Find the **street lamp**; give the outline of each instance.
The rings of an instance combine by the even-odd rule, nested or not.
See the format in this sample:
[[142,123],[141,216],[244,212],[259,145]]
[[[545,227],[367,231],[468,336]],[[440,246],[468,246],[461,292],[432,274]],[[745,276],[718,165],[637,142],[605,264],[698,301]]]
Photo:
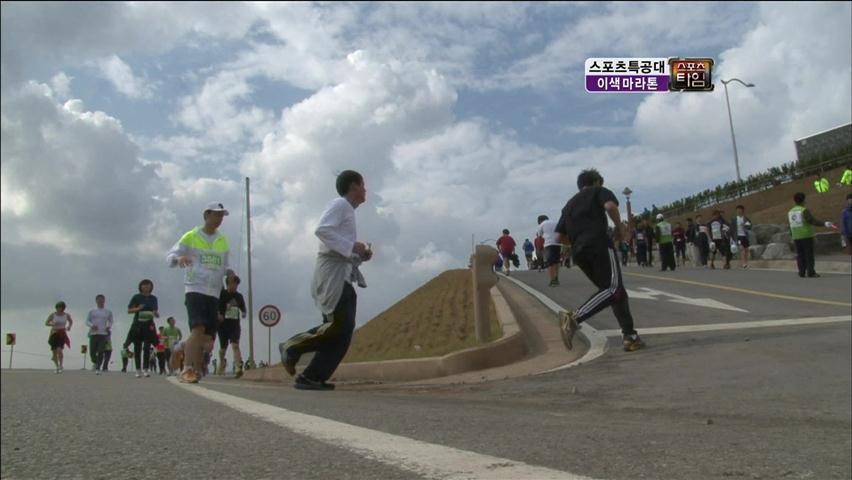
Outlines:
[[633,250],[632,227],[632,212],[631,210],[630,195],[634,192],[626,186],[622,193],[626,197],[627,207],[627,218],[628,224],[627,228],[628,230],[624,240],[627,241],[631,252]]
[[727,108],[732,139],[737,178],[737,182],[741,183],[741,179],[737,149],[734,132],[728,94],[727,84],[734,81],[738,82],[744,86],[750,88],[756,86],[753,84],[744,82],[736,77],[729,80],[720,80],[724,86],[725,90]]

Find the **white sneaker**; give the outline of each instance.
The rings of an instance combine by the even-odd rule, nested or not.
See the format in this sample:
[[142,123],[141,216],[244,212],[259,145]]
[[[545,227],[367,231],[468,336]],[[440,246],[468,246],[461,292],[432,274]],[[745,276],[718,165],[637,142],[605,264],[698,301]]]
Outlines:
[[64,372],[64,368],[62,367],[59,368],[59,373],[63,373]]
[[135,374],[136,379],[137,378],[141,378],[142,377],[142,373],[139,371],[138,370]]
[[95,373],[95,375],[100,375],[100,370],[96,370]]
[[60,373],[60,369],[58,368],[55,369],[55,374],[59,374]]
[[147,370],[145,370],[144,373],[144,377],[148,378],[149,377],[150,377],[149,371]]

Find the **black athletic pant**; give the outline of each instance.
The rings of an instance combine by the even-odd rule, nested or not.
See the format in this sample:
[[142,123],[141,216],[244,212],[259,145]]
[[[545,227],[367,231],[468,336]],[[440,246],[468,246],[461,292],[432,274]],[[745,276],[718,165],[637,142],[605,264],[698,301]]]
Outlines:
[[698,250],[699,256],[698,260],[698,264],[702,266],[706,266],[707,264],[709,253],[709,240],[705,234],[700,234],[697,238],[696,243]]
[[100,370],[104,355],[104,350],[107,338],[107,335],[91,335],[89,338],[89,345],[90,355],[94,370]]
[[105,350],[104,352],[102,364],[101,369],[103,371],[108,371],[108,366],[111,358],[112,350]]
[[659,246],[661,261],[661,271],[666,271],[668,267],[673,271],[675,270],[676,264],[674,253],[674,248],[673,243],[669,242],[670,243],[660,243]]
[[680,258],[682,266],[686,261],[686,246],[685,242],[675,242],[675,257]]
[[812,276],[816,274],[815,269],[814,244],[814,238],[807,238],[803,239],[794,240],[797,254],[797,263],[799,276]]
[[123,356],[122,359],[122,372],[126,372],[129,359],[129,357]]
[[636,247],[637,251],[636,256],[637,264],[641,266],[647,265],[647,244],[643,243],[637,243]]
[[586,247],[574,253],[574,262],[584,273],[600,290],[589,298],[585,303],[576,310],[576,320],[578,324],[586,320],[605,308],[611,306],[624,335],[635,334],[633,319],[630,312],[627,293],[623,286],[621,271],[611,240],[608,245],[598,244]]
[[348,350],[355,326],[357,295],[351,284],[345,283],[342,295],[333,313],[328,315],[324,315],[324,324],[290,338],[280,346],[285,356],[282,361],[297,361],[304,354],[310,352],[316,352],[311,362],[301,375],[313,381],[326,381],[331,377]]

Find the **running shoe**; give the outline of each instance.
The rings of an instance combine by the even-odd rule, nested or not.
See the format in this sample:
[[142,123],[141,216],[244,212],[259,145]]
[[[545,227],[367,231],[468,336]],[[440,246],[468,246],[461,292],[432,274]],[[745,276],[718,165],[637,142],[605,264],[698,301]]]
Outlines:
[[145,370],[144,373],[144,377],[148,378],[149,376],[150,378],[150,374],[148,370]]
[[181,374],[180,379],[180,383],[184,383],[197,384],[199,381],[198,377],[194,370],[188,369]]
[[142,375],[141,371],[136,371],[135,376],[135,378],[141,378],[142,376]]
[[235,373],[235,378],[241,378],[243,375],[243,370],[242,368],[238,368]]
[[818,278],[822,277],[817,273],[815,273],[811,275],[808,275],[808,278]]
[[95,375],[100,375],[100,370],[95,370]]
[[635,334],[629,335],[625,335],[623,338],[623,347],[626,352],[632,352],[644,347],[645,345],[644,343],[638,335],[634,333]]
[[561,311],[559,314],[559,323],[562,340],[568,350],[573,350],[573,338],[576,332],[580,328],[575,318],[575,313],[571,311]]
[[324,391],[333,390],[334,386],[323,381],[319,381],[310,379],[300,374],[295,378],[294,383],[294,388],[302,390],[313,390]]

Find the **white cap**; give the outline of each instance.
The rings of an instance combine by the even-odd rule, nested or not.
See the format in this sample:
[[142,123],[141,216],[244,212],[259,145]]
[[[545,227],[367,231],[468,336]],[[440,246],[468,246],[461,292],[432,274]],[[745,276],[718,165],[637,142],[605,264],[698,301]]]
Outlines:
[[664,218],[662,214],[657,214],[656,219],[658,220],[662,220]]
[[222,203],[214,202],[212,202],[208,204],[204,210],[204,212],[210,211],[223,212],[226,216],[230,213],[226,210]]

